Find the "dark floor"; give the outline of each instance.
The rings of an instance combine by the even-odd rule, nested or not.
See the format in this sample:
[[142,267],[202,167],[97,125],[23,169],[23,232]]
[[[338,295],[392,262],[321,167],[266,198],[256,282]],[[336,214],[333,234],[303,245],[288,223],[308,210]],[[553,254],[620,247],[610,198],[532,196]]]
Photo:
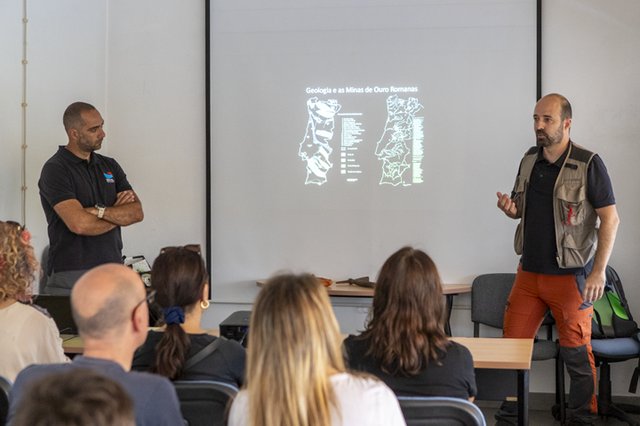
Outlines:
[[[531,395],[529,415],[529,422],[530,426],[545,426],[560,425],[560,422],[555,420],[551,414],[551,406],[546,404],[552,404],[552,400],[549,396],[537,394],[539,395]],[[492,401],[477,401],[476,403],[480,408],[484,415],[488,426],[496,425],[496,420],[494,416],[501,403]],[[629,424],[613,418],[601,418],[599,417],[595,424],[599,426],[601,425],[612,426],[626,425]],[[640,405],[640,398],[627,398],[624,402],[632,403]],[[640,425],[640,415],[634,415],[633,417]]]

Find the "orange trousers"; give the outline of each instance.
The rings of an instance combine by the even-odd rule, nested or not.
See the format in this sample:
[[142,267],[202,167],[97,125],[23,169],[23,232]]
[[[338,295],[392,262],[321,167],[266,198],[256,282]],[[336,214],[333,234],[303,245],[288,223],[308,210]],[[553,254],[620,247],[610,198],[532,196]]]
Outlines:
[[503,337],[518,338],[534,338],[548,309],[550,309],[554,317],[559,336],[560,353],[571,379],[567,413],[569,419],[591,420],[597,412],[597,400],[595,395],[596,381],[596,370],[590,342],[593,306],[583,302],[582,294],[585,276],[580,274],[558,275],[549,275],[523,271],[519,267],[514,284],[505,309]]

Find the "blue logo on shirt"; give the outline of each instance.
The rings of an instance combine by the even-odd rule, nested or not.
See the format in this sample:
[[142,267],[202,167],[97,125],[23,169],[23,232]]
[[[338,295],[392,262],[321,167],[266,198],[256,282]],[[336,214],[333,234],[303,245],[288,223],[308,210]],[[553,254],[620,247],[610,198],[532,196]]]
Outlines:
[[104,176],[107,183],[115,183],[115,179],[114,181],[112,172],[108,171],[110,172],[103,172],[103,176]]

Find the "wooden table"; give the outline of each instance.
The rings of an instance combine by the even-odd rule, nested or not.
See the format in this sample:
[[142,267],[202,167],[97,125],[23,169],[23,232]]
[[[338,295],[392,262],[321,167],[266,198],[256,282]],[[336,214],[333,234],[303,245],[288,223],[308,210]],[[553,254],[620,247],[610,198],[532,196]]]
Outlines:
[[[364,287],[347,283],[334,283],[327,288],[328,295],[332,297],[366,297],[373,298],[374,292],[374,288]],[[447,312],[447,319],[445,323],[445,331],[447,335],[451,336],[450,318],[452,310],[454,296],[460,294],[471,292],[471,284],[442,284],[444,294],[446,298]],[[258,280],[256,283],[258,287],[262,287],[266,282],[268,280]]]
[[452,340],[467,347],[472,354],[475,368],[482,369],[501,369],[517,371],[518,425],[528,426],[529,375],[534,339],[492,338],[452,337]]
[[[363,287],[346,283],[334,283],[330,286],[327,289],[329,296],[346,297],[373,297],[375,288]],[[471,292],[471,284],[443,284],[443,294],[447,296]],[[268,280],[258,280],[256,283],[258,287],[262,287]]]
[[63,341],[63,349],[65,354],[74,356],[75,355],[82,354],[84,350],[84,344],[82,339],[78,335],[68,334],[59,335]]

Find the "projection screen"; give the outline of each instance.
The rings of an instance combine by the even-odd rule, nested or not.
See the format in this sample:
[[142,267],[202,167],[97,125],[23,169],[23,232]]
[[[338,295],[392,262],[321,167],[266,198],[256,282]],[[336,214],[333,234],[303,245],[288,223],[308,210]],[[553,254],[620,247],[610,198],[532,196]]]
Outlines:
[[386,257],[404,245],[414,245],[432,255],[445,282],[467,282],[478,273],[515,270],[517,260],[512,248],[515,225],[495,208],[496,191],[511,191],[520,156],[534,143],[531,116],[536,97],[536,0],[465,0],[460,1],[398,0],[338,0],[321,2],[304,0],[209,0],[210,38],[210,230],[212,299],[220,302],[249,303],[256,296],[256,280],[267,278],[277,271],[309,272],[336,280],[375,275]]

